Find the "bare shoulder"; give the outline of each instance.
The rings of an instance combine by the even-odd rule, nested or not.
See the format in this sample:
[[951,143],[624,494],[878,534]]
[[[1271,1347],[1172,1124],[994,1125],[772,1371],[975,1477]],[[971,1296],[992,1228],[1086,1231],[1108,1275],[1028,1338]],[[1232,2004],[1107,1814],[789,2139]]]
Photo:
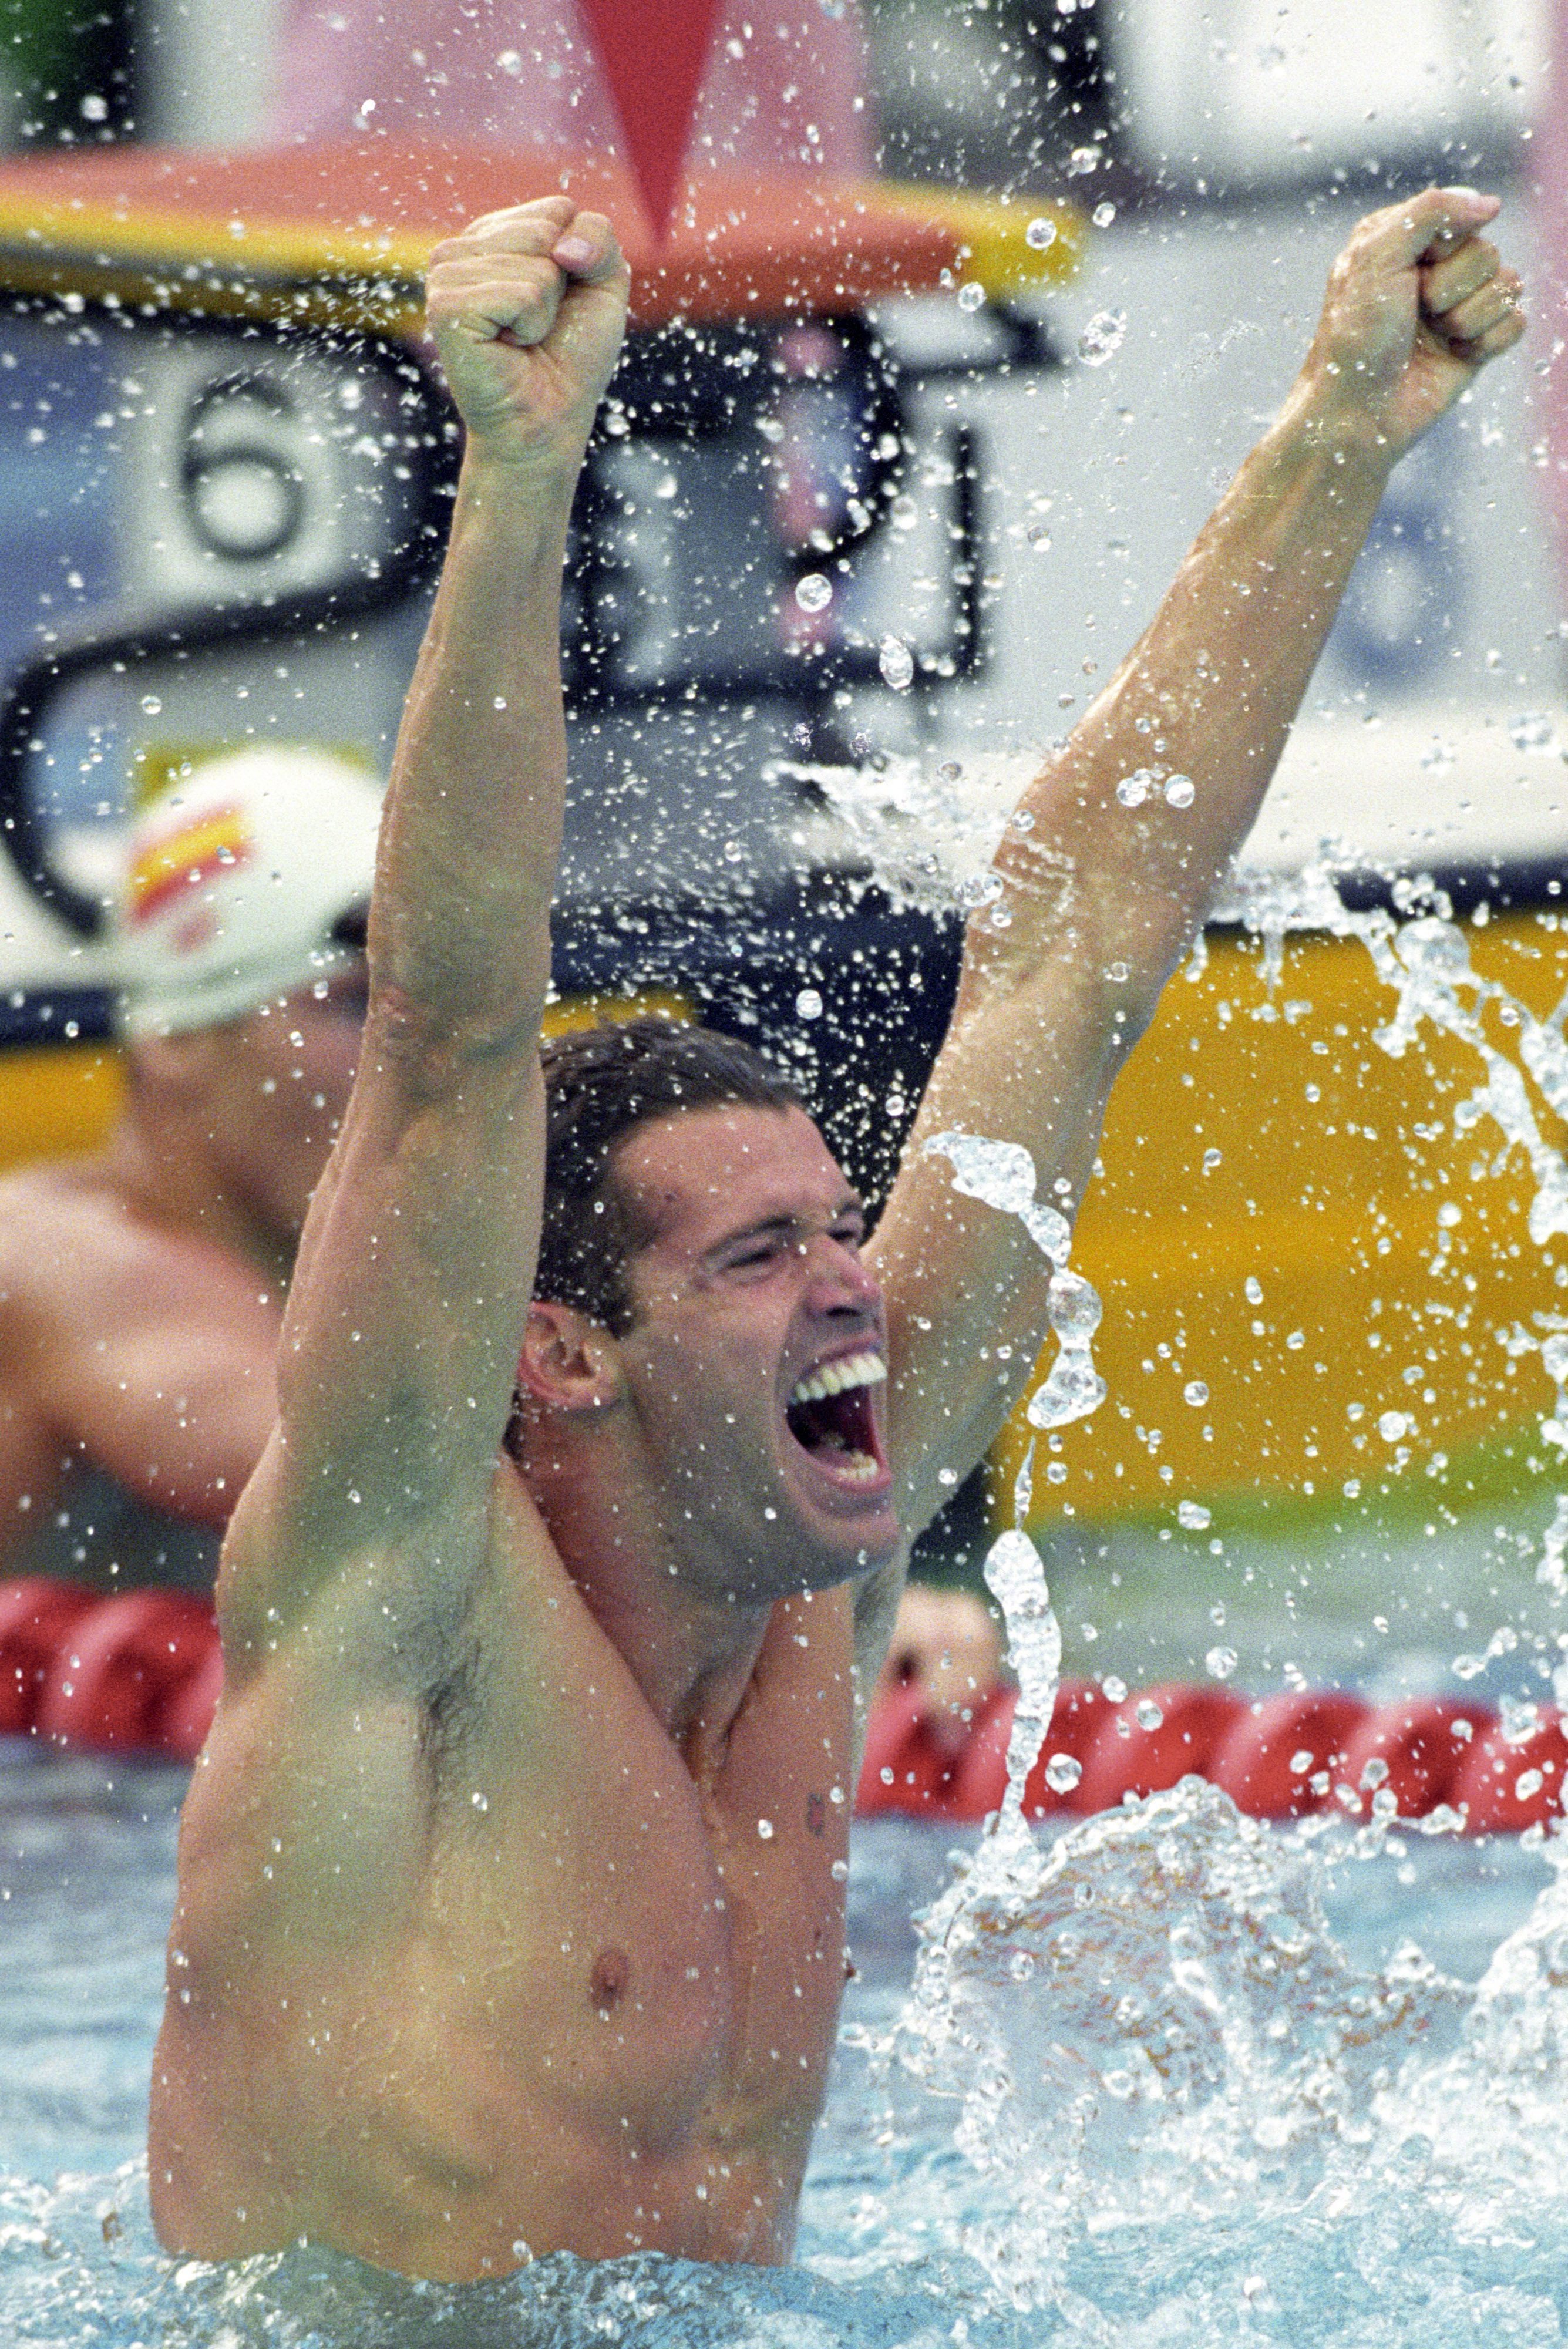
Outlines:
[[[631,1714],[642,1713],[628,1671],[583,1602],[517,1470],[502,1454],[485,1491],[406,1496],[396,1513],[369,1504],[346,1514],[329,1495],[314,1519],[288,1487],[284,1440],[276,1431],[235,1512],[223,1548],[217,1594],[227,1673],[219,1743],[247,1750],[260,1734],[275,1762],[293,1754],[309,1776],[337,1753],[349,1771],[362,1768],[367,1723],[374,1713],[418,1738],[433,1774],[476,1772],[489,1788],[547,1778],[566,1762],[580,1775],[582,1723],[594,1721],[598,1743],[624,1741]],[[351,1539],[343,1531],[349,1516],[366,1519]],[[300,1799],[320,1797],[313,1780]]]
[[0,1313],[10,1308],[8,1319],[49,1309],[56,1304],[75,1306],[115,1251],[114,1220],[106,1206],[102,1185],[76,1161],[25,1165],[0,1177]]
[[90,1161],[66,1161],[18,1169],[0,1178],[0,1305],[42,1323],[62,1317],[94,1325],[130,1319],[239,1317],[273,1344],[281,1299],[264,1293],[265,1285],[233,1250],[200,1235],[163,1226],[137,1207],[104,1168]]

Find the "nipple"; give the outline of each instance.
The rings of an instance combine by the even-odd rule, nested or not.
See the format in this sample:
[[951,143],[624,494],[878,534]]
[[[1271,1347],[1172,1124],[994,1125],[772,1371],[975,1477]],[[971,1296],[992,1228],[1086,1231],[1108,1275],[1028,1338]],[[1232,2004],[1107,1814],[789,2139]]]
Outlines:
[[611,1948],[600,1951],[595,1958],[590,1972],[589,1986],[590,2002],[602,2016],[608,2016],[614,2010],[623,1995],[629,1981],[631,1969],[629,1960],[621,1950]]

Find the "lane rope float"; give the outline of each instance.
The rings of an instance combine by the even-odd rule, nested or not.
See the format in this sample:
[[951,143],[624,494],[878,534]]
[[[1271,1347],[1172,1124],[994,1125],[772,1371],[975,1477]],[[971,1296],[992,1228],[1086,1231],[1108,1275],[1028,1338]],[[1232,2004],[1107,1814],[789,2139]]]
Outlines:
[[[1462,1698],[1404,1698],[1377,1707],[1344,1690],[1299,1691],[1255,1700],[1215,1683],[1161,1682],[1113,1702],[1096,1682],[1069,1677],[1061,1682],[1050,1727],[1026,1784],[1024,1811],[1032,1820],[1103,1811],[1199,1775],[1223,1789],[1247,1815],[1282,1821],[1336,1807],[1351,1817],[1427,1818],[1445,1804],[1467,1834],[1516,1833],[1556,1820],[1568,1782],[1568,1729],[1557,1706],[1542,1703],[1524,1728],[1504,1726],[1492,1707]],[[35,1576],[0,1582],[0,1736],[27,1737],[67,1750],[193,1762],[208,1734],[223,1687],[222,1654],[211,1602],[188,1592],[138,1588],[106,1598],[69,1582]],[[981,1693],[963,1717],[932,1706],[914,1683],[894,1690],[873,1709],[856,1806],[858,1816],[895,1813],[931,1821],[978,1822],[1002,1805],[1016,1692],[1000,1682]]]

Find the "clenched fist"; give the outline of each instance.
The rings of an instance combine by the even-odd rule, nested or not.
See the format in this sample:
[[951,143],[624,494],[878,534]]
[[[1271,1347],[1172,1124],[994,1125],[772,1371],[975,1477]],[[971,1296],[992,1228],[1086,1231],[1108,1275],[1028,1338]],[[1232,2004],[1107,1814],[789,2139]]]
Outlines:
[[608,221],[560,194],[479,218],[432,253],[426,289],[427,321],[467,433],[471,456],[552,471],[576,468],[582,459],[598,401],[616,363],[625,322],[629,274]]
[[1432,188],[1361,220],[1331,274],[1324,310],[1299,388],[1320,413],[1366,423],[1391,460],[1396,459],[1451,406],[1485,362],[1511,347],[1524,331],[1520,278],[1480,233],[1497,214],[1500,201],[1464,188]]

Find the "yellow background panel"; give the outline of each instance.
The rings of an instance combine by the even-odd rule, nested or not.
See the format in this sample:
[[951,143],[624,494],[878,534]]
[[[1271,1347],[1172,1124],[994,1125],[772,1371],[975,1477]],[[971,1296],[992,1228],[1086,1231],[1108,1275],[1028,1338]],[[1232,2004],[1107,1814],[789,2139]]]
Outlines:
[[122,1097],[123,1081],[117,1051],[100,1045],[65,1045],[59,1047],[0,1050],[0,1170],[34,1158],[64,1156],[89,1150],[101,1141],[117,1112]]
[[[1278,986],[1266,986],[1257,942],[1226,937],[1210,943],[1206,968],[1177,978],[1113,1093],[1097,1175],[1081,1212],[1072,1262],[1101,1289],[1106,1313],[1094,1351],[1110,1392],[1097,1413],[1038,1446],[1034,1518],[1173,1516],[1179,1501],[1325,1505],[1402,1486],[1417,1506],[1523,1481],[1529,1434],[1553,1394],[1535,1350],[1508,1350],[1498,1332],[1542,1333],[1532,1316],[1568,1310],[1567,1247],[1535,1247],[1528,1234],[1531,1170],[1489,1117],[1456,1133],[1454,1114],[1485,1075],[1477,1052],[1425,1027],[1399,1059],[1374,1040],[1396,1003],[1359,943],[1312,936],[1288,944]],[[1465,931],[1474,968],[1542,1018],[1568,988],[1568,940],[1552,916],[1519,915]],[[1019,1413],[995,1455],[1011,1485],[1030,1432]],[[1485,1031],[1517,1063],[1517,1045],[1493,1007]],[[1563,1132],[1538,1096],[1532,1097],[1544,1140],[1560,1146]],[[1376,1425],[1390,1411],[1410,1422],[1392,1441]],[[1459,1211],[1450,1230],[1438,1223],[1444,1205]]]

